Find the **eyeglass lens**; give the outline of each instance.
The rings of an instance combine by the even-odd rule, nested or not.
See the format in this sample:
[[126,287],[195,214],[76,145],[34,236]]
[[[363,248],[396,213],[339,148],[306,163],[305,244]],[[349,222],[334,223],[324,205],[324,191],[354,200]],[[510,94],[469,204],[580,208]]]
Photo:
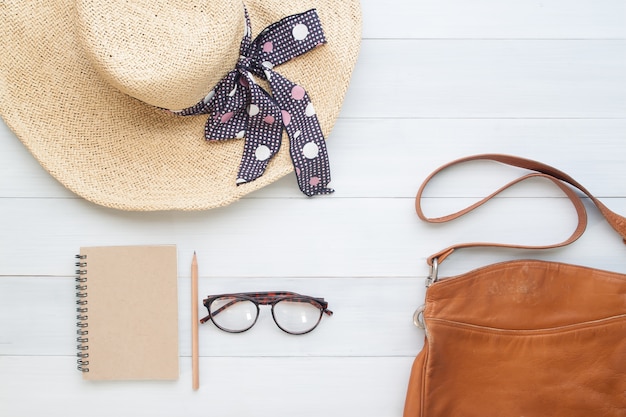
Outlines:
[[[322,306],[310,299],[287,299],[276,302],[272,308],[272,315],[277,325],[286,332],[293,334],[304,334],[314,329],[320,321],[323,310]],[[209,306],[211,318],[216,326],[223,330],[231,332],[244,332],[254,325],[258,317],[259,310],[256,304],[248,299],[235,296],[225,296],[214,299]]]
[[216,299],[211,303],[210,308],[211,317],[214,323],[221,329],[232,332],[241,332],[247,330],[254,325],[258,316],[258,308],[256,304],[249,300],[235,297],[221,297]]
[[289,333],[298,334],[307,333],[317,326],[321,317],[322,311],[321,307],[312,304],[312,301],[298,300],[282,300],[274,305],[272,311],[275,321],[280,328]]

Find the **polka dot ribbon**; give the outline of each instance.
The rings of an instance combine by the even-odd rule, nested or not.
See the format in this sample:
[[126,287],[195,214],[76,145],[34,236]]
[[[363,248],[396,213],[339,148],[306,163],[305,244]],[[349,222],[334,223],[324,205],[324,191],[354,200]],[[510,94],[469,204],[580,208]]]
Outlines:
[[[326,42],[319,18],[315,9],[303,13],[286,17],[265,29],[252,41],[250,20],[246,10],[246,28],[240,48],[240,57],[235,69],[228,73],[202,101],[191,107],[174,112],[181,115],[211,114],[205,126],[205,138],[210,141],[237,138],[245,138],[243,155],[236,183],[241,184],[255,180],[263,174],[270,160],[280,150],[283,127],[287,132],[290,143],[290,152],[300,189],[308,196],[332,193],[333,189],[326,187],[330,181],[330,171],[326,146],[313,104],[304,88],[294,83],[277,73],[273,68],[298,56]],[[271,95],[257,84],[255,77],[268,81],[273,95]]]

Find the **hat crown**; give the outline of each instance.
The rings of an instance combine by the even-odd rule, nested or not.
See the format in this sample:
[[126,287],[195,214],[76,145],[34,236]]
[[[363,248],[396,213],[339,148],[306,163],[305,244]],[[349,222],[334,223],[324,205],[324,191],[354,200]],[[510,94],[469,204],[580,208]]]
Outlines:
[[190,107],[201,100],[228,71],[233,69],[239,56],[239,47],[245,28],[244,9],[240,0],[199,1],[195,0],[173,0],[165,1],[143,0],[76,0],[79,39],[93,68],[109,83],[122,92],[154,106],[174,110]]

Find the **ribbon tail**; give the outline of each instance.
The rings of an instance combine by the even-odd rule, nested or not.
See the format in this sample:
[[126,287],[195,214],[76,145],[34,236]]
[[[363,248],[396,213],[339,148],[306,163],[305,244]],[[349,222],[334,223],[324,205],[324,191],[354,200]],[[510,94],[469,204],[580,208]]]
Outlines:
[[304,194],[310,197],[316,195],[330,194],[334,192],[334,189],[328,187],[331,180],[329,161],[326,145],[324,139],[320,141],[315,139],[323,135],[318,123],[316,126],[312,126],[307,130],[296,130],[293,134],[289,134],[290,144],[290,153],[295,169],[297,180],[299,187]]
[[327,187],[331,180],[329,159],[325,140],[313,105],[306,91],[300,86],[294,83],[272,70],[268,70],[270,84],[277,102],[282,110],[283,122],[290,141],[290,153],[296,173],[298,184],[302,192],[308,196],[333,193],[334,189]]
[[250,98],[250,103],[247,110],[247,128],[243,154],[236,183],[238,185],[252,181],[260,177],[265,171],[270,160],[280,149],[282,137],[283,123],[280,109],[267,93],[256,83],[251,75],[247,74],[246,78],[249,84]]

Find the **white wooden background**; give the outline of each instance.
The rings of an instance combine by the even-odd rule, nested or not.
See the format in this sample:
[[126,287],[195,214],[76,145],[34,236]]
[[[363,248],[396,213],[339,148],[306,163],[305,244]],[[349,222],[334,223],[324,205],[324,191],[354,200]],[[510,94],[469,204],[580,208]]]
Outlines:
[[[545,243],[566,237],[574,224],[573,212],[559,192],[539,181],[519,186],[480,211],[452,224],[433,226],[418,221],[413,209],[413,197],[422,179],[434,168],[454,158],[485,152],[509,153],[545,161],[573,175],[616,211],[626,214],[626,3],[622,0],[363,0],[363,46],[340,119],[329,138],[335,195],[311,199],[302,197],[290,176],[228,207],[204,212],[123,212],[95,206],[66,191],[40,167],[3,123],[0,127],[0,416],[184,416],[252,416],[401,417],[411,362],[423,344],[423,334],[412,325],[412,312],[423,300],[426,256],[456,241],[487,240]],[[178,382],[86,383],[75,369],[73,255],[81,245],[137,244],[175,243],[179,254],[180,378]],[[224,334],[208,323],[200,328],[201,389],[192,392],[190,364],[189,266],[194,249],[199,255],[201,295],[230,291],[289,290],[327,298],[334,313],[309,335],[294,338],[277,330],[266,311],[253,330],[241,335]],[[521,257],[539,257],[626,272],[626,248],[594,210],[585,236],[571,247],[546,253],[474,250],[456,254],[441,267],[441,275],[455,274],[489,262]],[[429,189],[426,207],[429,214],[442,214],[485,195],[521,170],[486,163],[473,163],[451,171]],[[296,227],[305,238],[295,242],[291,232]]]

